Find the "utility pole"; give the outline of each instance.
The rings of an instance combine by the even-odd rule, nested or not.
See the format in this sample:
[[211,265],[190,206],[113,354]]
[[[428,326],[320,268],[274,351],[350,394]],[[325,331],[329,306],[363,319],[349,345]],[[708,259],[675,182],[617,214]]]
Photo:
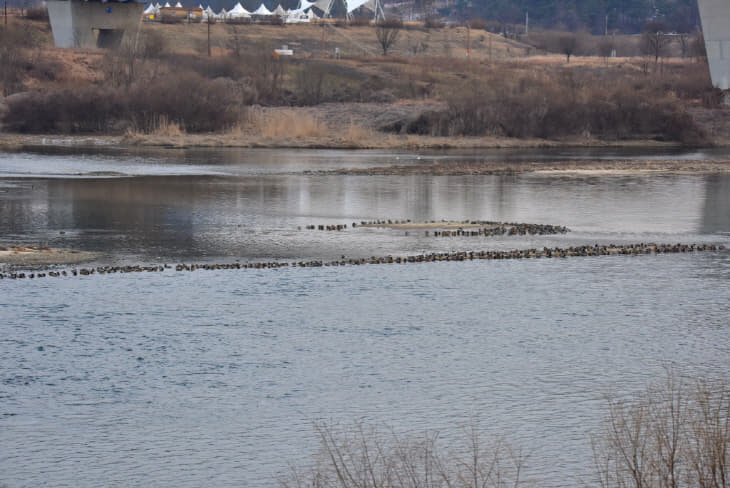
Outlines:
[[492,59],[492,34],[488,32],[488,54],[489,62],[491,65]]
[[608,14],[606,14],[605,19],[605,37],[607,37],[608,33]]
[[211,51],[210,32],[211,20],[209,17],[207,20],[207,51],[208,57],[211,57]]
[[525,36],[528,37],[529,35],[529,11],[526,11],[525,24]]
[[4,24],[7,25],[7,0],[5,0],[4,3]]
[[470,35],[470,26],[468,22],[467,25],[467,42],[466,55],[467,59],[469,58],[470,54],[470,48],[471,44]]
[[321,49],[321,53],[322,57],[324,57],[326,52],[326,24],[322,23],[322,32]]

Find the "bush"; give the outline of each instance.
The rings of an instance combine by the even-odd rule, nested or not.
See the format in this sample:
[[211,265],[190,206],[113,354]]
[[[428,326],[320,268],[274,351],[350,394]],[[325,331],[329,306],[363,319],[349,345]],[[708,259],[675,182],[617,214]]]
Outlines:
[[320,441],[320,452],[315,465],[305,473],[294,469],[291,478],[282,482],[284,488],[314,487],[321,488],[376,488],[380,487],[397,488],[425,488],[464,487],[499,488],[509,486],[520,487],[520,474],[524,467],[526,456],[499,439],[488,445],[475,427],[466,430],[459,454],[448,453],[438,444],[438,434],[427,433],[422,436],[401,437],[394,432],[357,423],[353,428],[344,430],[324,424],[316,424],[315,428]]
[[150,131],[156,128],[160,120],[166,120],[179,125],[190,132],[203,132],[223,130],[238,122],[240,107],[234,97],[234,87],[223,80],[207,80],[193,73],[184,73],[161,77],[153,83],[137,84],[125,89],[104,85],[91,85],[66,87],[45,92],[38,92],[22,98],[9,100],[4,121],[8,129],[18,132],[52,133],[119,132],[130,127],[142,131]]
[[487,30],[488,25],[486,21],[482,19],[473,19],[468,22],[468,26],[472,29],[479,30]]
[[35,40],[29,30],[19,25],[0,26],[0,94],[5,96],[23,90],[23,81],[26,73],[33,68],[32,56],[29,50],[36,45]]
[[406,128],[409,133],[440,136],[477,136],[494,135],[518,138],[555,138],[585,136],[614,139],[651,138],[695,145],[705,141],[706,137],[691,117],[677,108],[676,100],[656,95],[648,96],[643,92],[652,88],[637,89],[628,82],[614,83],[612,88],[598,84],[594,80],[578,77],[569,71],[551,76],[526,75],[512,76],[508,72],[486,83],[480,82],[466,84],[446,95],[447,108],[441,111],[425,113]]
[[428,29],[440,29],[445,27],[445,23],[442,18],[434,15],[428,15],[424,20],[424,27]]
[[730,484],[730,393],[726,382],[711,384],[703,382],[688,384],[670,371],[664,385],[650,385],[644,394],[630,401],[608,400],[609,409],[602,432],[593,438],[593,449],[599,486],[603,488],[636,487],[662,488],[679,487],[725,488]]
[[356,16],[352,17],[349,21],[350,26],[368,26],[371,24],[371,20],[369,16],[359,15],[361,16]]
[[33,7],[29,8],[25,11],[25,17],[30,20],[48,22],[49,20],[49,16],[47,8],[42,6],[37,7]]

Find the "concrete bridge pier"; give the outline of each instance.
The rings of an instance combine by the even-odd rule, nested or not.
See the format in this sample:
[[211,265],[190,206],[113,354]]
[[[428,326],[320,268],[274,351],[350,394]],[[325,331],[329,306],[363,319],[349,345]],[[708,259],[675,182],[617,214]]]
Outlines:
[[730,100],[730,64],[730,0],[698,0],[700,15],[710,71],[713,85],[725,91],[726,105]]
[[120,44],[125,35],[135,35],[140,22],[144,7],[144,3],[128,2],[106,2],[78,0],[47,0],[47,6],[56,47],[113,48]]

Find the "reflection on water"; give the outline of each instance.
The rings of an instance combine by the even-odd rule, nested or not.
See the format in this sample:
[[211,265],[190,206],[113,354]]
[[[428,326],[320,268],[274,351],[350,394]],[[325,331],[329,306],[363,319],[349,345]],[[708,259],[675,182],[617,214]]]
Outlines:
[[706,178],[705,183],[705,197],[701,232],[708,234],[723,234],[728,235],[730,232],[730,178],[717,175],[711,175]]
[[47,242],[58,247],[73,247],[125,256],[178,259],[237,257],[241,259],[330,258],[342,255],[361,256],[473,248],[535,246],[535,239],[442,240],[396,231],[362,229],[336,234],[297,230],[311,224],[341,224],[381,218],[410,219],[415,221],[476,219],[561,224],[573,229],[572,233],[547,239],[546,244],[564,245],[597,241],[696,240],[712,239],[728,230],[728,175],[690,176],[551,177],[530,175],[508,176],[315,176],[298,174],[237,177],[195,176],[143,176],[123,178],[35,179],[11,180],[17,187],[7,188],[0,201],[0,223],[4,241],[27,243]]
[[710,377],[728,372],[730,265],[727,252],[702,254],[522,261],[443,263],[429,265],[323,268],[95,276],[57,281],[0,281],[0,478],[10,486],[97,486],[102,478],[105,486],[274,486],[276,477],[286,472],[288,462],[306,464],[318,447],[311,420],[323,419],[350,423],[359,418],[388,424],[400,433],[438,431],[447,446],[475,416],[490,438],[503,435],[530,455],[524,477],[548,487],[577,486],[590,477],[591,456],[589,434],[597,429],[604,409],[603,393],[614,391],[623,396],[641,390],[648,379],[661,377],[663,365],[673,363],[689,374]]
[[[437,430],[448,445],[475,416],[489,435],[503,435],[530,454],[525,477],[546,487],[575,486],[591,478],[590,434],[600,424],[605,391],[630,396],[671,362],[689,374],[708,377],[728,372],[730,252],[700,254],[381,266],[120,275],[0,282],[0,485],[19,486],[124,486],[273,486],[290,462],[305,464],[317,447],[312,419],[385,421],[399,433]],[[35,242],[107,252],[103,260],[197,260],[349,257],[474,248],[505,248],[613,241],[728,242],[730,238],[729,175],[684,176],[549,177],[545,176],[318,176],[303,174],[303,169],[378,165],[396,158],[419,165],[415,156],[371,152],[217,151],[132,155],[111,149],[105,154],[0,155],[0,187],[0,241]],[[350,229],[342,233],[296,230],[309,224],[347,223],[378,218],[423,220],[486,219],[567,225],[574,231],[566,235],[522,238],[442,239],[382,229]],[[430,157],[476,157],[441,154]]]

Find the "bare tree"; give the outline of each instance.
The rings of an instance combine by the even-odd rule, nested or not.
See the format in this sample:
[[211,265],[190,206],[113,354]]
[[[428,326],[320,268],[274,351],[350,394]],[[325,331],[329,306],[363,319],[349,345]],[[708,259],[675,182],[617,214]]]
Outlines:
[[594,462],[599,485],[603,488],[676,488],[680,487],[723,488],[730,486],[730,398],[727,381],[710,385],[699,381],[694,388],[688,387],[675,372],[669,370],[664,384],[649,386],[644,394],[630,401],[608,400],[609,410],[602,433],[592,439]]
[[603,37],[599,42],[598,47],[599,55],[605,59],[603,60],[607,63],[609,56],[610,58],[615,50],[615,41],[613,37]]
[[358,423],[353,428],[341,429],[325,424],[316,424],[315,429],[320,440],[321,450],[314,465],[305,472],[294,470],[290,479],[282,481],[283,488],[437,488],[460,487],[503,488],[509,486],[516,488],[520,486],[520,474],[526,460],[522,453],[513,451],[505,442],[499,442],[487,447],[475,426],[465,432],[465,443],[457,454],[445,451],[438,446],[439,433],[428,432],[416,437],[403,437],[390,429],[381,429]]
[[643,35],[642,33],[641,47],[643,54],[654,56],[655,63],[658,63],[660,57],[663,56],[667,46],[671,43],[672,39],[666,35],[666,27],[662,22],[656,21],[650,21],[645,25]]
[[693,37],[691,42],[691,46],[692,56],[696,58],[698,61],[707,58],[706,46],[703,33],[701,29],[698,29]]
[[387,19],[384,19],[378,22],[376,26],[376,36],[381,47],[384,56],[387,56],[389,49],[395,44],[399,37],[403,24],[402,20],[397,18],[391,18]]
[[577,48],[578,44],[578,40],[576,34],[568,34],[560,37],[558,41],[560,51],[566,55],[566,59],[569,64],[570,58],[575,52]]

